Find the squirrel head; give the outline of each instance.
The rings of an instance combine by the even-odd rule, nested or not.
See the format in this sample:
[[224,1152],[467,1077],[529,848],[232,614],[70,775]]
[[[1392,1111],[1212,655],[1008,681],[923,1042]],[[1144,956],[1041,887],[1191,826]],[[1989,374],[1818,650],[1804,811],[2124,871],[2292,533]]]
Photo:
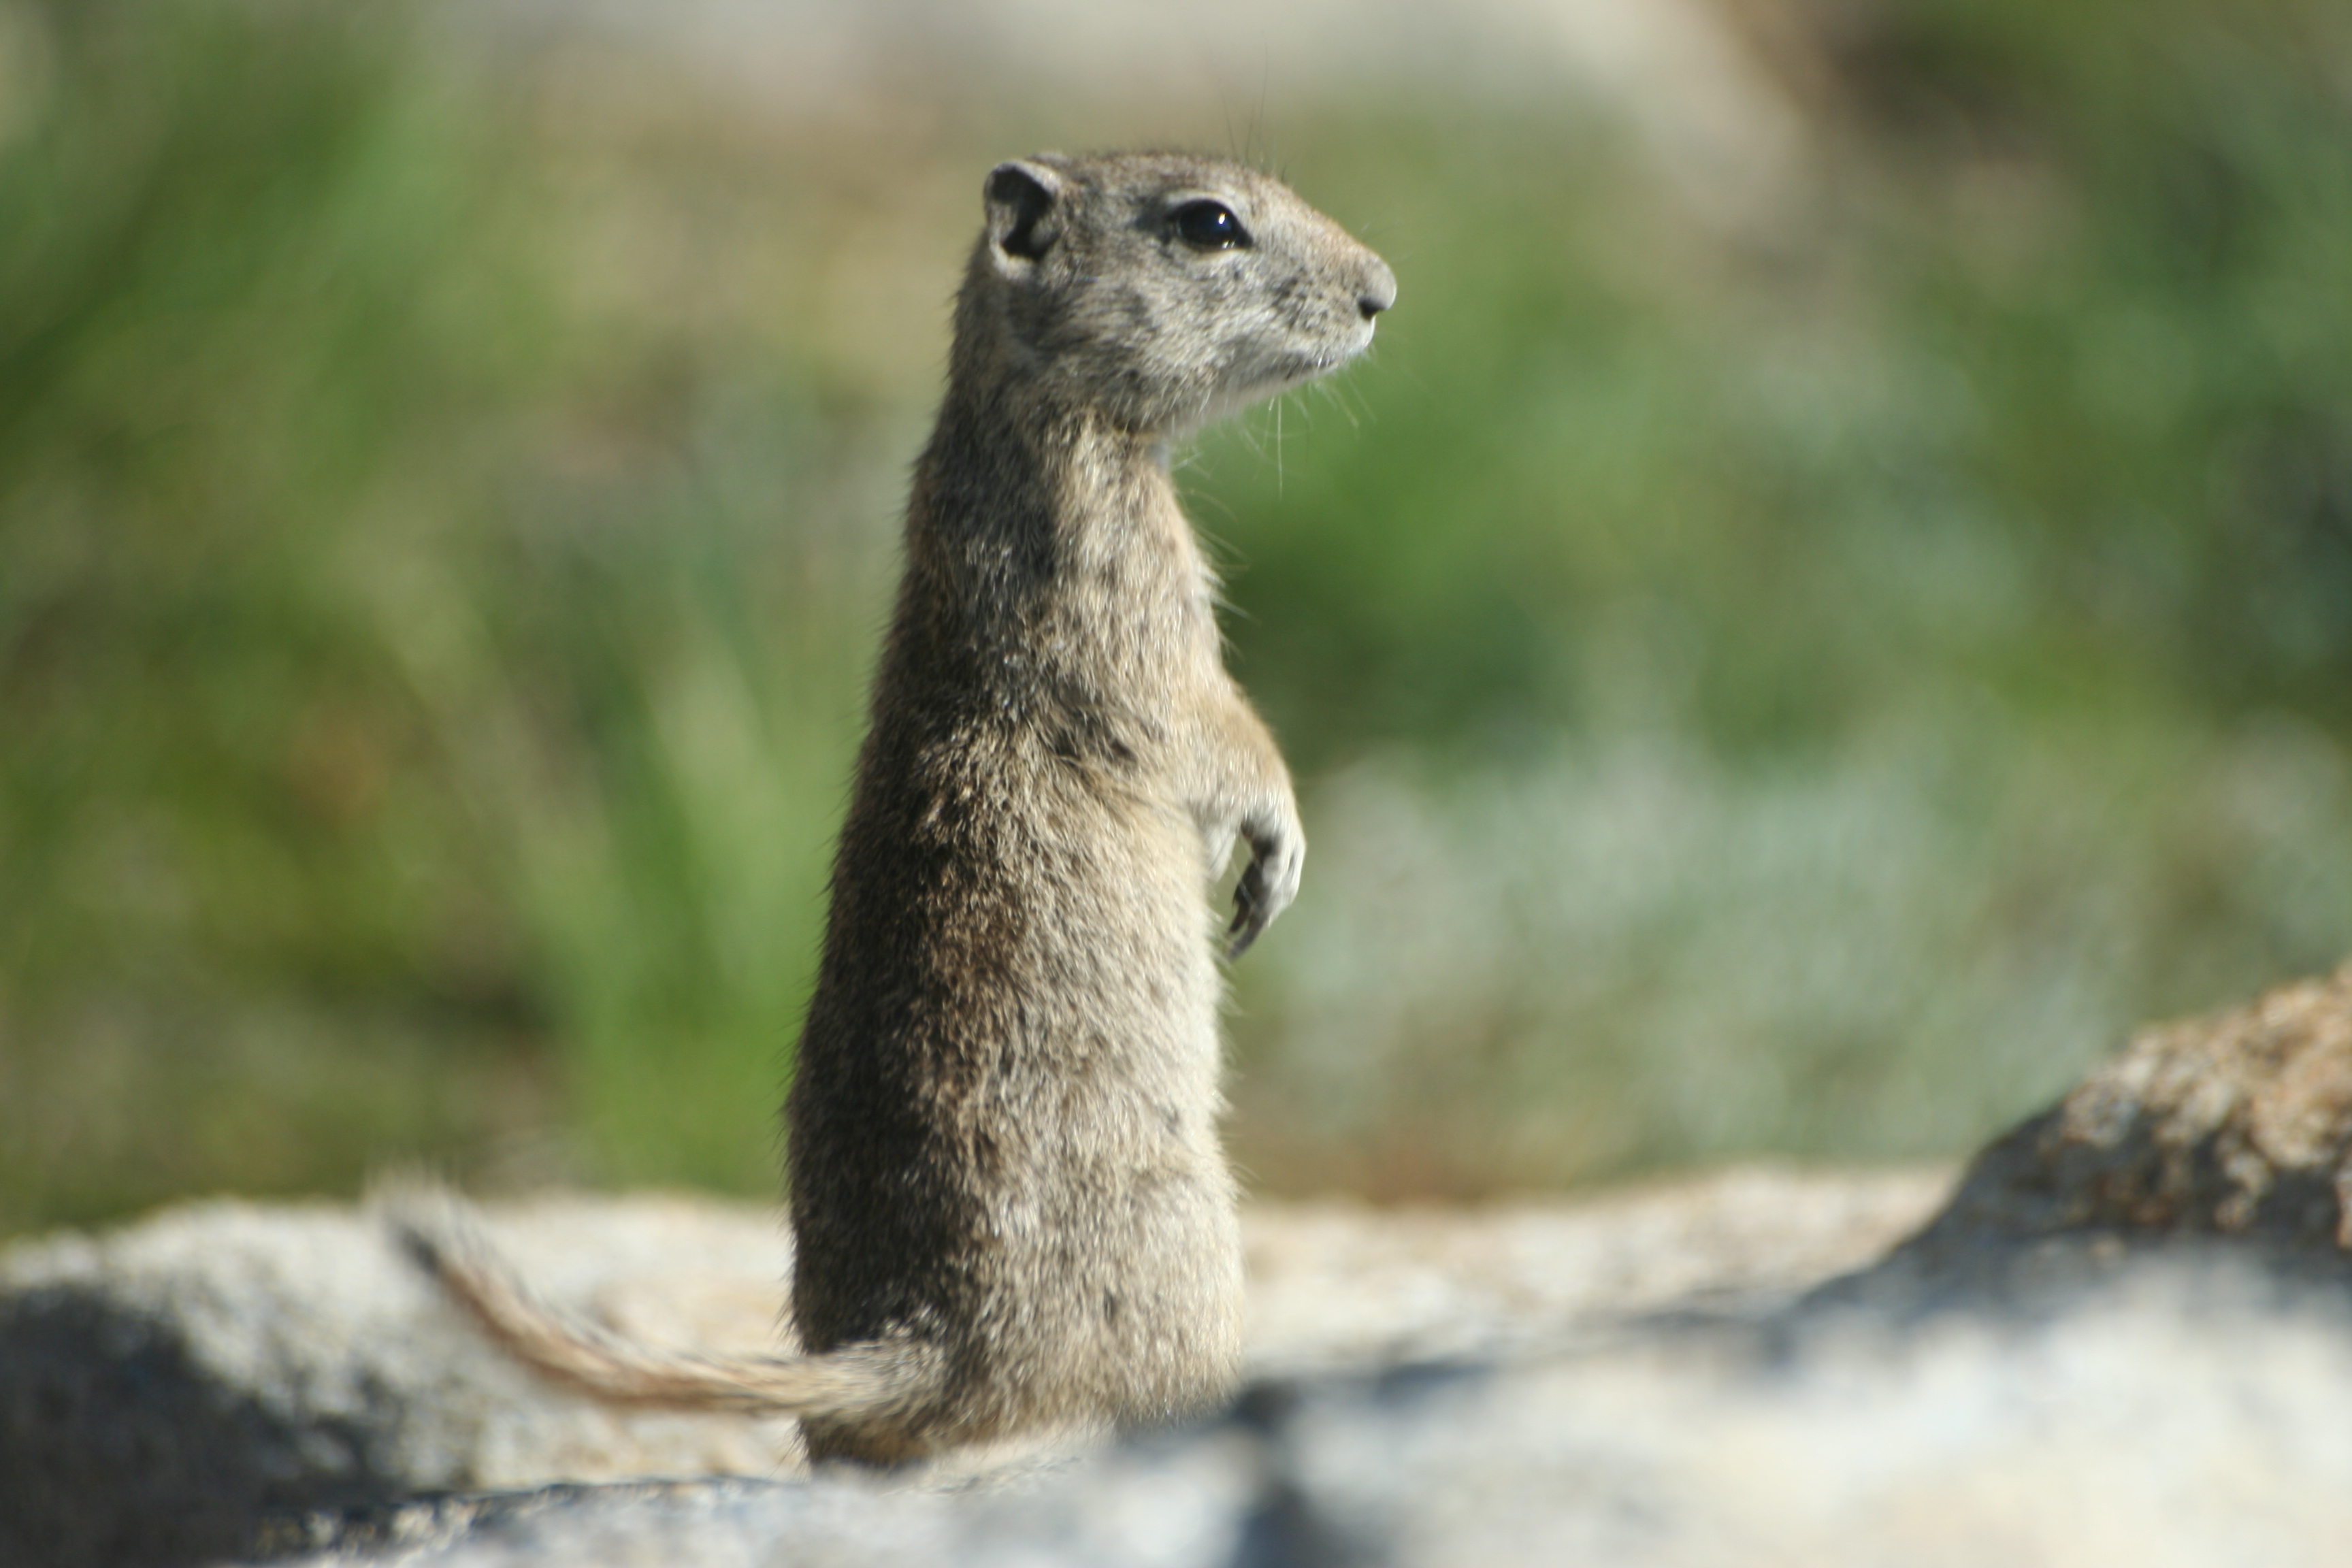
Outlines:
[[1395,279],[1381,258],[1272,177],[1231,161],[1187,154],[1138,153],[1073,158],[1051,153],[999,163],[983,183],[985,226],[972,255],[958,311],[956,374],[987,384],[991,395],[1094,413],[1142,436],[1179,436],[1245,404],[1339,368],[1371,344],[1376,316],[1394,304]]

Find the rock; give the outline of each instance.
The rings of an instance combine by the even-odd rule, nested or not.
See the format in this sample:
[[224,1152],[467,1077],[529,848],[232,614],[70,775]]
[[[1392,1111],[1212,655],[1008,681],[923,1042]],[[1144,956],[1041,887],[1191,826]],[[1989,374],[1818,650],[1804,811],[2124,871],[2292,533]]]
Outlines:
[[961,1495],[864,1479],[583,1489],[466,1505],[481,1511],[452,1534],[412,1509],[404,1546],[390,1523],[299,1563],[399,1564],[405,1568],[1543,1568],[1582,1562],[1627,1568],[1747,1563],[1852,1568],[1891,1563],[2014,1568],[2121,1562],[2149,1568],[2337,1563],[2352,1531],[2352,1429],[2341,1417],[2352,1383],[2352,1324],[2342,1304],[2290,1289],[2237,1261],[2195,1269],[2142,1261],[2042,1317],[1955,1314],[1899,1326],[1865,1312],[1810,1315],[1770,1331],[1717,1323],[1486,1367],[1422,1368],[1260,1384],[1231,1416],[1193,1432],[1133,1442],[1011,1487]]
[[[738,1420],[617,1414],[553,1395],[486,1346],[364,1217],[348,1209],[209,1203],[186,1205],[110,1236],[39,1240],[0,1253],[0,1565],[205,1563],[247,1547],[261,1519],[276,1512],[368,1503],[430,1489],[522,1487],[558,1478],[772,1470],[790,1425],[762,1433]],[[499,1234],[555,1280],[665,1259],[687,1272],[717,1258],[783,1257],[773,1224],[688,1202],[653,1199],[617,1204],[601,1214],[562,1205]]]
[[2237,1011],[2141,1030],[2122,1054],[2088,1075],[2060,1104],[1996,1140],[1971,1164],[1951,1203],[1902,1253],[1899,1262],[1917,1271],[1991,1276],[2057,1251],[2107,1257],[2196,1237],[2240,1237],[2263,1250],[2273,1265],[2342,1277],[2352,1265],[2352,963],[2327,977],[2279,988]]
[[[348,1209],[209,1203],[180,1207],[108,1236],[37,1240],[0,1254],[0,1562],[62,1568],[202,1563],[247,1548],[264,1520],[366,1510],[421,1492],[501,1490],[654,1476],[777,1476],[799,1464],[792,1423],[618,1412],[551,1390],[501,1356],[440,1298],[369,1218]],[[1674,1304],[1786,1298],[1874,1256],[1928,1213],[1949,1183],[1937,1173],[1833,1177],[1751,1169],[1587,1204],[1529,1205],[1468,1215],[1389,1214],[1344,1205],[1264,1205],[1245,1218],[1253,1279],[1252,1363],[1262,1374],[1503,1352]],[[676,1196],[572,1197],[493,1206],[486,1219],[495,1240],[547,1296],[649,1337],[720,1348],[772,1347],[791,1251],[772,1210]]]
[[1262,1205],[1244,1215],[1250,1281],[1249,1372],[1256,1377],[1486,1357],[1580,1340],[1657,1313],[1758,1311],[1793,1300],[1822,1281],[1866,1266],[1934,1214],[1953,1186],[1949,1170],[1828,1173],[1748,1167],[1571,1202],[1521,1203],[1473,1209],[1375,1209],[1349,1204]]
[[[0,1563],[84,1568],[246,1561],[519,1568],[677,1564],[1259,1565],[1807,1563],[2336,1563],[2352,1527],[2352,1250],[2344,1247],[2352,1124],[2352,968],[2213,1019],[2147,1031],[2057,1106],[1989,1147],[1956,1189],[1935,1173],[1838,1176],[1750,1169],[1602,1199],[1458,1213],[1265,1205],[1245,1217],[1253,1283],[1249,1392],[1224,1419],[1093,1453],[884,1478],[801,1471],[787,1423],[620,1415],[551,1392],[491,1352],[362,1215],[339,1209],[194,1205],[102,1237],[58,1237],[0,1253]],[[715,1345],[770,1343],[789,1250],[768,1212],[677,1197],[571,1198],[493,1209],[492,1234],[547,1294],[638,1333]]]

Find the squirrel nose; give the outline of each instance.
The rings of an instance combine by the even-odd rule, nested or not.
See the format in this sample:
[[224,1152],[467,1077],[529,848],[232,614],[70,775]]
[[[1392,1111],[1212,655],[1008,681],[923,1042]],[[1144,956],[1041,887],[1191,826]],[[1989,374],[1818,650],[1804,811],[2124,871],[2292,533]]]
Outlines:
[[1394,305],[1396,295],[1396,284],[1393,275],[1385,264],[1374,258],[1370,274],[1360,284],[1358,305],[1362,318],[1368,321]]

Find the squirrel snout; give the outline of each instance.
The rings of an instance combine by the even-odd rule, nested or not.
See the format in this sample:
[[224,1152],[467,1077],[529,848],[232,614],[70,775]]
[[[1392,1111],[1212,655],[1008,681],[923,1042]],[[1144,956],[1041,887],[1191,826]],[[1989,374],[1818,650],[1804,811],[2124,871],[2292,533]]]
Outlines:
[[1396,297],[1396,283],[1393,274],[1385,264],[1375,258],[1366,276],[1360,281],[1357,300],[1361,317],[1368,321],[1393,306]]

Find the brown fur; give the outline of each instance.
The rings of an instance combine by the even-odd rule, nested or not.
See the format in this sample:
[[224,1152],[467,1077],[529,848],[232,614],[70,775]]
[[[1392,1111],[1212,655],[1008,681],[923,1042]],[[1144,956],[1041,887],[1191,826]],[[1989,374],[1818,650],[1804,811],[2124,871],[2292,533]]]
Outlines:
[[[796,1258],[791,1311],[805,1355],[755,1362],[688,1356],[626,1344],[533,1303],[458,1226],[406,1224],[458,1297],[519,1356],[605,1399],[798,1412],[814,1458],[889,1463],[1041,1429],[1161,1422],[1211,1406],[1231,1389],[1239,1352],[1242,1279],[1233,1182],[1217,1141],[1220,977],[1204,895],[1237,837],[1251,849],[1228,933],[1238,954],[1293,897],[1305,846],[1286,771],[1272,739],[1222,664],[1212,579],[1168,477],[1168,445],[1220,414],[1337,367],[1365,348],[1395,286],[1381,261],[1270,177],[1220,159],[1139,154],[1022,160],[995,169],[957,308],[949,387],[908,507],[905,569],[834,875],[829,931],[785,1116]],[[1248,234],[1244,247],[1203,246],[1182,215],[1204,199],[1223,205]]]

